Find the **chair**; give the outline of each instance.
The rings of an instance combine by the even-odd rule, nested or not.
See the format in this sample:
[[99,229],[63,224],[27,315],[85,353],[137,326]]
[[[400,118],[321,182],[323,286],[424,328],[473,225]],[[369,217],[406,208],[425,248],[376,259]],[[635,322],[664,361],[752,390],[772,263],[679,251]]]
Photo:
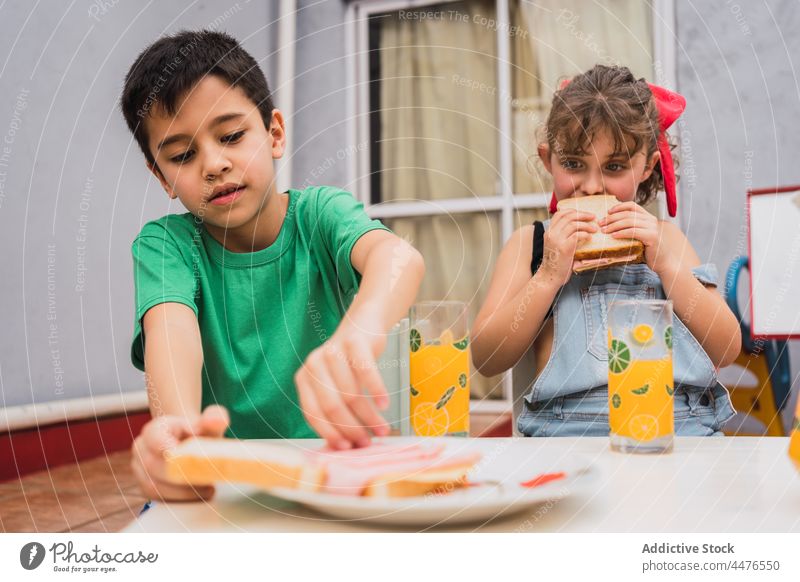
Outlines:
[[[769,436],[787,436],[779,414],[785,407],[790,393],[791,385],[789,355],[786,341],[758,338],[754,340],[751,336],[750,327],[742,319],[738,304],[737,293],[737,284],[742,270],[749,268],[748,257],[736,257],[727,271],[725,294],[727,304],[740,322],[742,333],[742,348],[734,364],[743,369],[737,383],[728,385],[733,405],[738,412],[746,414],[760,421],[766,428],[765,434]],[[744,369],[756,377],[757,381],[755,385],[742,383],[745,374]],[[743,434],[738,430],[741,425],[732,431],[726,429],[725,433],[736,434]]]

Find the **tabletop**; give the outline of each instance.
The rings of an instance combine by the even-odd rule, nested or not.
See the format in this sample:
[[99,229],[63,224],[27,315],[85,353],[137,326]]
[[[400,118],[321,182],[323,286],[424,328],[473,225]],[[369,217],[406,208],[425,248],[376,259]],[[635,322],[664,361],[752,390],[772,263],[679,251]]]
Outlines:
[[[478,448],[495,475],[511,472],[526,464],[537,470],[552,471],[579,458],[590,466],[591,483],[556,500],[529,507],[515,514],[461,525],[440,525],[431,528],[393,525],[328,517],[300,505],[274,497],[249,485],[221,484],[210,502],[157,502],[123,531],[130,532],[365,532],[388,531],[579,532],[800,532],[800,476],[787,456],[789,438],[772,437],[676,437],[674,451],[665,455],[636,455],[611,452],[608,439],[593,437],[557,438],[508,438],[459,439],[467,446]],[[321,441],[303,441],[304,446],[321,446]]]

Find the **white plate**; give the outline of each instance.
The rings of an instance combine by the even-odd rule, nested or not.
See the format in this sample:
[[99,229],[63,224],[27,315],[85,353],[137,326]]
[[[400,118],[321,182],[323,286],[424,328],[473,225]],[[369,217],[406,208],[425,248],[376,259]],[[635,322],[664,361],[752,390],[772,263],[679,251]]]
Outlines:
[[[316,511],[344,520],[367,520],[377,523],[428,527],[437,525],[487,521],[496,517],[509,515],[547,502],[560,499],[591,487],[596,475],[589,460],[578,456],[560,459],[536,457],[512,468],[505,463],[502,455],[491,456],[484,453],[485,463],[479,462],[475,471],[469,475],[469,480],[477,485],[447,493],[407,498],[379,499],[347,496],[293,489],[269,489],[270,495],[301,504]],[[540,475],[564,472],[565,477],[531,488],[521,486],[520,482]],[[466,439],[446,439],[463,450]]]

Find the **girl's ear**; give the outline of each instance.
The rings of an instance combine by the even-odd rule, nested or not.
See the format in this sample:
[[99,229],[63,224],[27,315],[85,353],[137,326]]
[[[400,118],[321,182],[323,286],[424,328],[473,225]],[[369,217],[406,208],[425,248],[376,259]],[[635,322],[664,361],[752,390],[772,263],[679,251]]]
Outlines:
[[660,160],[660,153],[656,150],[650,157],[647,161],[641,180],[644,181],[648,179],[651,175],[656,165]]
[[157,178],[168,195],[170,199],[177,199],[177,194],[174,190],[171,184],[167,181],[158,167],[155,163],[146,162],[148,168]]
[[268,130],[272,138],[272,155],[273,159],[278,159],[282,157],[285,151],[286,141],[286,134],[284,118],[280,110],[274,109],[272,112],[272,116]]
[[540,143],[537,149],[540,158],[547,172],[552,174],[551,165],[551,153],[549,145],[546,143]]

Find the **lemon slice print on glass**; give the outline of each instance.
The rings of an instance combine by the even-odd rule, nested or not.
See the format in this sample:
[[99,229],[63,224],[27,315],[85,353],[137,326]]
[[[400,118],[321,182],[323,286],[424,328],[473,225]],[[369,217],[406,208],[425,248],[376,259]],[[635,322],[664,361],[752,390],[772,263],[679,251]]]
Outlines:
[[417,352],[420,348],[422,343],[422,339],[419,331],[415,329],[410,329],[410,348],[412,352]]
[[654,334],[653,328],[647,324],[638,324],[631,331],[631,336],[633,341],[641,345],[646,345],[652,341]]
[[461,373],[458,378],[458,383],[461,388],[465,388],[467,385],[467,381],[468,379],[466,374],[462,373]]
[[628,426],[631,437],[639,441],[650,441],[658,436],[659,426],[658,419],[652,415],[646,414],[640,414],[633,417],[630,421]]
[[672,326],[667,326],[664,332],[664,336],[665,344],[667,345],[668,349],[672,350],[673,346],[672,331]]
[[621,403],[621,398],[619,394],[613,394],[611,401],[614,408],[616,409],[620,407]]
[[460,341],[453,343],[453,346],[459,350],[464,350],[468,347],[469,343],[469,338],[470,337],[466,336],[465,337],[460,340]]
[[608,355],[609,370],[613,373],[617,374],[622,372],[629,366],[631,359],[630,350],[626,344],[620,340],[612,339]]
[[445,434],[449,426],[449,416],[445,407],[437,408],[435,404],[431,402],[425,402],[416,406],[412,419],[412,425],[417,436],[440,436]]
[[440,409],[444,407],[451,398],[455,390],[455,386],[451,386],[445,391],[436,405],[436,409]]

